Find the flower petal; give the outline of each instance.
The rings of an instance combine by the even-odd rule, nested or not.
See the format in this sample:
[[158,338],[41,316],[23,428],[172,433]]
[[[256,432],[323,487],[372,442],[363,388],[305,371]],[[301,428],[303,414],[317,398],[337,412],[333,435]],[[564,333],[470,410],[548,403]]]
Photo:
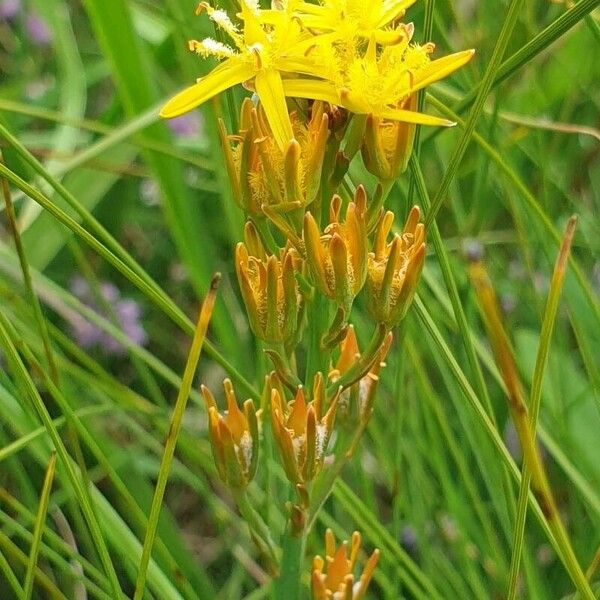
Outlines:
[[187,88],[169,100],[160,111],[161,118],[173,118],[190,111],[221,92],[253,77],[255,72],[252,66],[234,59],[229,59],[224,62],[205,77],[201,78],[197,83]]
[[415,78],[413,84],[408,93],[411,93],[427,86],[449,75],[470,61],[476,51],[471,49],[452,54],[430,62],[424,69],[415,72]]
[[287,107],[285,95],[281,77],[278,71],[274,69],[263,69],[255,76],[255,88],[266,115],[276,141],[281,150],[284,151],[290,140],[294,137]]
[[390,0],[384,1],[379,17],[378,28],[383,28],[391,22],[403,16],[406,10],[416,2],[416,0]]
[[383,118],[398,121],[413,123],[421,125],[442,126],[451,127],[457,124],[454,122],[441,118],[413,111],[400,109],[386,108],[377,115]]
[[283,80],[283,89],[286,96],[298,98],[304,98],[324,101],[334,105],[339,105],[340,99],[333,83],[325,81],[306,79],[298,78],[300,79],[287,79]]

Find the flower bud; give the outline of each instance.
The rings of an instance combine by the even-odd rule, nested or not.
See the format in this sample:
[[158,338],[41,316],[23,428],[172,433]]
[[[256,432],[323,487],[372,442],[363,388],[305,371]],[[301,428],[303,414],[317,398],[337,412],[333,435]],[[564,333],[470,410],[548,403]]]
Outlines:
[[[387,120],[370,115],[367,119],[361,152],[365,166],[371,174],[383,181],[395,179],[406,170],[412,151],[416,128],[414,123]],[[404,110],[416,112],[417,108],[417,94],[413,93],[398,107]]]
[[351,378],[344,387],[339,400],[339,410],[344,414],[351,414],[353,419],[366,423],[371,417],[373,410],[373,405],[379,381],[379,375],[381,368],[386,366],[385,360],[393,338],[391,331],[386,335],[383,341],[370,360],[366,372],[358,372],[355,377],[350,376],[354,367],[362,362],[363,355],[360,353],[354,327],[349,325],[346,336],[340,345],[340,352],[338,360],[329,372],[329,380],[334,384],[340,382],[344,376]]
[[322,375],[318,373],[315,377],[312,400],[307,404],[303,387],[299,386],[293,401],[289,403],[285,400],[281,386],[273,384],[271,394],[271,415],[274,435],[288,479],[295,484],[311,481],[321,468],[333,428],[339,394],[334,396],[326,413],[323,415],[323,408],[326,398],[326,391]]
[[282,150],[277,143],[261,106],[255,108],[250,100],[246,99],[242,105],[240,120],[240,132],[234,136],[228,136],[221,121],[220,136],[224,151],[227,170],[236,202],[249,215],[256,218],[267,216],[286,234],[289,228],[300,232],[303,209],[317,198],[320,188],[327,141],[330,135],[329,118],[322,102],[314,102],[311,108],[311,116],[306,123],[299,119],[295,113],[289,114],[295,135]]
[[293,339],[300,325],[300,317],[303,300],[295,276],[302,268],[302,262],[296,250],[290,247],[282,249],[279,257],[266,255],[253,226],[249,225],[246,229],[246,244],[241,242],[237,244],[235,261],[238,279],[251,327],[256,337],[267,342],[287,344]]
[[379,558],[380,552],[376,549],[367,561],[359,580],[355,583],[354,571],[360,550],[361,540],[361,534],[355,531],[352,536],[349,556],[348,552],[348,543],[344,542],[336,549],[335,539],[332,530],[328,529],[325,536],[326,550],[324,559],[317,555],[313,560],[312,581],[312,600],[329,600],[333,598],[338,598],[348,600],[362,600],[365,596],[369,584],[371,580]]
[[223,383],[228,408],[222,416],[219,412],[214,397],[207,387],[202,386],[201,391],[207,407],[209,435],[213,454],[218,473],[222,480],[232,487],[237,488],[245,487],[253,478],[256,472],[258,461],[259,444],[258,421],[260,411],[255,411],[254,402],[249,399],[244,403],[242,412],[238,406],[234,391],[230,380],[226,379]]
[[344,223],[340,223],[341,199],[337,194],[332,199],[330,213],[330,223],[321,235],[316,221],[310,212],[305,213],[303,235],[307,258],[315,283],[322,293],[337,302],[347,315],[350,311],[353,301],[364,285],[366,275],[367,257],[366,195],[363,186],[358,187],[353,202],[349,202]]
[[425,236],[424,225],[419,222],[420,210],[416,205],[410,212],[402,234],[395,234],[391,242],[387,243],[387,237],[392,227],[394,215],[388,211],[382,218],[376,230],[373,252],[369,253],[367,283],[366,287],[369,300],[368,307],[373,317],[390,328],[396,326],[404,317],[412,301],[425,259]]

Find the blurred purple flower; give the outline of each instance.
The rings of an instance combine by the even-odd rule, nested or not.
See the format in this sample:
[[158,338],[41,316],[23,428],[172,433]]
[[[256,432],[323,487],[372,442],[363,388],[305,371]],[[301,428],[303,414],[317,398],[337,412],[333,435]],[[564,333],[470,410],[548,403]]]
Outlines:
[[44,46],[49,44],[52,39],[52,34],[46,22],[41,17],[34,13],[29,13],[26,18],[26,30],[32,43],[39,46]]
[[18,15],[21,10],[21,0],[0,0],[0,18],[8,20],[14,19]]
[[[71,282],[70,287],[72,292],[79,300],[99,314],[111,320],[116,318],[117,324],[124,335],[133,343],[137,345],[144,345],[147,341],[147,334],[140,320],[142,315],[141,307],[132,299],[122,298],[119,290],[114,284],[107,282],[102,282],[99,290],[103,300],[112,306],[112,314],[107,314],[103,306],[99,306],[97,301],[87,281],[80,277],[75,277]],[[127,349],[118,341],[79,314],[70,323],[73,337],[80,347],[86,348],[99,347],[107,354],[116,355],[124,355]]]
[[484,255],[484,248],[480,241],[476,239],[472,238],[465,238],[462,243],[462,251],[467,260],[473,262],[482,260]]
[[403,548],[413,557],[418,553],[418,539],[417,534],[414,528],[410,525],[406,525],[401,529],[400,536],[400,543]]
[[169,127],[174,135],[184,138],[191,138],[196,137],[200,134],[201,128],[200,115],[196,112],[192,112],[185,114],[167,121]]

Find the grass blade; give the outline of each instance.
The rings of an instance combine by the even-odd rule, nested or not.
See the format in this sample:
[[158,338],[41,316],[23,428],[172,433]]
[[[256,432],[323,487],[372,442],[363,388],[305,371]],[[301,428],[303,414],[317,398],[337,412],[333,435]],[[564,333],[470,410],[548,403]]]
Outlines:
[[476,124],[483,110],[485,102],[493,84],[494,79],[517,21],[524,0],[512,0],[491,58],[481,83],[473,106],[465,123],[462,135],[446,167],[442,181],[432,201],[431,207],[426,216],[426,227],[430,226],[440,209],[469,144]]
[[29,600],[32,596],[35,570],[45,523],[50,494],[54,478],[56,463],[56,453],[54,450],[50,457],[44,481],[36,520],[34,528],[34,532],[27,569],[24,587],[24,596],[25,600]]
[[168,479],[177,441],[189,395],[193,384],[193,380],[212,313],[216,297],[216,291],[221,275],[215,275],[212,280],[209,292],[205,299],[201,308],[195,333],[184,372],[182,383],[173,412],[157,482],[148,520],[148,525],[142,551],[142,555],[137,577],[134,600],[141,600],[144,594],[147,571],[157,530],[162,502]]
[[[543,378],[548,359],[552,334],[554,327],[568,259],[577,221],[577,217],[571,217],[554,269],[550,285],[550,289],[544,314],[529,403],[531,430],[534,444],[541,400]],[[519,568],[525,530],[527,502],[531,479],[531,471],[525,463],[519,493],[518,506],[508,590],[506,599],[511,600],[516,599]]]
[[42,398],[34,384],[28,371],[20,357],[13,341],[9,333],[10,325],[3,312],[0,312],[0,340],[6,357],[15,375],[21,384],[38,416],[46,428],[65,470],[81,508],[110,583],[113,596],[116,600],[121,597],[121,588],[95,513],[89,501],[88,496],[82,488],[82,482],[72,462],[71,458]]

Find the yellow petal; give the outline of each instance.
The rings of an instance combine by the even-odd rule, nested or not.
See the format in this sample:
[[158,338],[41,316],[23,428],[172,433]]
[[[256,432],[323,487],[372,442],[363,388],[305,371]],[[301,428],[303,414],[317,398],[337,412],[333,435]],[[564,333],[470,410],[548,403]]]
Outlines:
[[441,118],[436,117],[418,112],[400,109],[387,108],[376,115],[383,118],[392,120],[425,125],[450,127],[456,125],[454,122]]
[[389,0],[383,2],[383,5],[379,19],[378,28],[382,28],[398,18],[402,17],[405,11],[417,1],[415,0]]
[[332,83],[325,81],[302,79],[285,79],[283,82],[283,88],[285,95],[290,97],[311,99],[324,101],[339,106],[340,100],[335,87]]
[[249,6],[245,0],[242,0],[241,5],[241,13],[239,15],[244,22],[244,41],[247,47],[255,44],[259,44],[263,45],[268,44],[268,39],[264,31],[261,26],[259,16],[255,11],[254,7]]
[[414,82],[408,93],[411,93],[427,86],[449,75],[470,61],[476,51],[471,49],[449,55],[430,62],[425,68],[415,73]]
[[163,107],[160,112],[161,118],[173,118],[190,111],[223,91],[253,77],[254,69],[251,65],[241,62],[236,59],[230,59],[225,61],[208,75],[170,99]]
[[284,151],[290,141],[294,137],[287,107],[284,90],[280,74],[274,69],[264,69],[255,76],[255,88],[258,95],[279,148]]

